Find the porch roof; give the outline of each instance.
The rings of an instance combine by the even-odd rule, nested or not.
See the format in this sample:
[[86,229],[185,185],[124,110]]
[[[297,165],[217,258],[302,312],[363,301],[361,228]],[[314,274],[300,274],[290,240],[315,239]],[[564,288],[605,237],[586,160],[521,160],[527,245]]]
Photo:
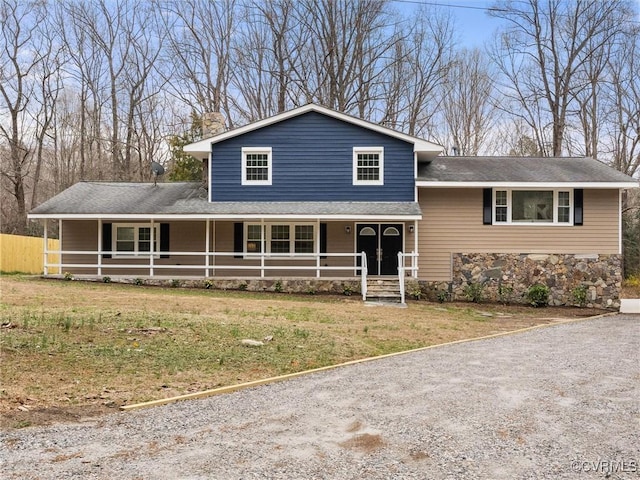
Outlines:
[[29,218],[96,218],[115,219],[174,218],[178,219],[215,218],[273,218],[372,219],[421,220],[421,210],[417,202],[208,202],[206,191],[200,183],[179,182],[157,184],[145,183],[79,182],[35,208],[29,214]]

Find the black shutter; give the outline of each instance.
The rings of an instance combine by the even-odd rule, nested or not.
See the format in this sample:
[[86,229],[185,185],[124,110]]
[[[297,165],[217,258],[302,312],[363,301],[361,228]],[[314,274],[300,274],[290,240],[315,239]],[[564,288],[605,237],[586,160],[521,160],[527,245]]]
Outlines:
[[[319,239],[320,245],[320,253],[327,253],[327,224],[325,223],[321,223],[320,225],[320,229],[319,233],[320,237]],[[325,255],[321,255],[321,259],[325,259],[328,257]]]
[[483,188],[483,225],[492,225],[492,211],[493,195],[492,188]]
[[234,251],[236,254],[233,258],[243,258],[244,245],[243,234],[244,226],[242,222],[237,222],[239,223],[234,223]]
[[[160,223],[160,252],[170,252],[170,223]],[[161,255],[160,254],[160,258],[169,258],[169,254]]]
[[[103,223],[102,228],[102,242],[101,251],[112,251],[112,223]],[[103,258],[112,258],[112,254],[103,254]]]
[[574,225],[579,226],[583,226],[583,203],[584,189],[574,189]]

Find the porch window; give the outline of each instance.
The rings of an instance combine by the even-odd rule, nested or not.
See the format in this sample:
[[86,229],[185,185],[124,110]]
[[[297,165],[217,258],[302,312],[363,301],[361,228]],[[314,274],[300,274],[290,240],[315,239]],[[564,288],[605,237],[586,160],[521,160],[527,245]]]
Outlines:
[[[315,253],[316,249],[316,227],[312,224],[264,224],[265,253],[274,255],[309,254]],[[261,253],[263,241],[263,226],[259,224],[245,224],[245,253]]]
[[272,149],[269,147],[244,147],[242,150],[242,185],[272,185]]
[[571,216],[573,199],[572,192],[563,190],[512,190],[494,190],[494,223],[499,224],[570,224],[572,220]]
[[354,147],[353,152],[353,185],[383,185],[384,167],[384,147]]
[[314,253],[314,229],[312,225],[295,225],[295,253]]
[[290,243],[290,225],[270,225],[271,237],[270,252],[276,254],[285,254],[291,252]]
[[[147,224],[114,224],[115,232],[112,248],[116,256],[122,257],[143,255],[148,252],[151,252],[151,226]],[[154,253],[159,251],[158,247],[160,236],[157,224],[154,228]]]
[[258,253],[262,252],[262,229],[261,225],[247,225],[247,240],[246,249],[247,253]]

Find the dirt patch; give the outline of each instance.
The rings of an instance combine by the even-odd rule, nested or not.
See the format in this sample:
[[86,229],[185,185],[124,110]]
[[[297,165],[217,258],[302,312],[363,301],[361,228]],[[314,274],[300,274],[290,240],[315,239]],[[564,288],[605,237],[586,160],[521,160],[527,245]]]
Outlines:
[[30,426],[43,425],[50,425],[60,423],[76,422],[94,419],[108,413],[114,412],[114,407],[110,407],[90,404],[75,406],[55,406],[24,411],[16,409],[4,411],[0,417],[0,429],[22,428]]

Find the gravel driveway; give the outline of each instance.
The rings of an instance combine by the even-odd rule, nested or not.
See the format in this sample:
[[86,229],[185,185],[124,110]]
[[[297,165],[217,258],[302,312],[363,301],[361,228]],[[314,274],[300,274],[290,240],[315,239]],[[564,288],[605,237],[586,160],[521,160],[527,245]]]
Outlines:
[[443,479],[640,478],[640,316],[619,315],[537,329],[507,336],[452,345],[351,366],[221,396],[127,413],[119,413],[81,423],[3,432],[0,456],[3,478],[42,479],[90,478],[117,479],[335,478],[340,479],[398,478]]

